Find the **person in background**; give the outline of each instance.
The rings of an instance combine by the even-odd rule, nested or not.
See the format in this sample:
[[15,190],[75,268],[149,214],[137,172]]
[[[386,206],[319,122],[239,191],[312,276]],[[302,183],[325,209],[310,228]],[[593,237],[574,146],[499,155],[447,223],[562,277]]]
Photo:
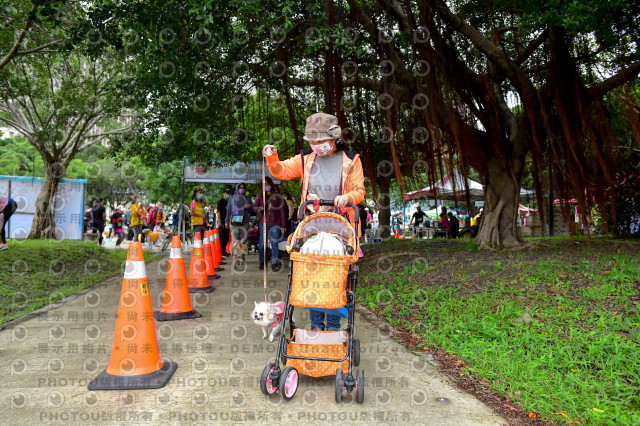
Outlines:
[[225,227],[230,230],[230,234],[233,241],[238,241],[243,244],[246,243],[248,236],[249,224],[252,211],[252,204],[248,201],[250,200],[246,195],[246,187],[244,183],[240,183],[236,187],[234,195],[230,197],[227,208],[227,212],[225,220]]
[[110,222],[113,228],[114,233],[116,238],[117,238],[115,246],[116,248],[120,248],[122,242],[124,238],[124,233],[123,226],[124,218],[122,213],[125,209],[121,204],[113,213],[110,218]]
[[415,218],[415,226],[412,230],[412,235],[421,238],[424,236],[424,232],[420,226],[424,221],[426,217],[426,214],[422,210],[420,205],[418,205],[416,211],[412,216],[409,223],[410,229]]
[[106,211],[103,205],[104,203],[104,199],[98,197],[96,205],[92,208],[93,224],[93,228],[97,229],[98,235],[98,245],[102,246],[103,238],[103,234],[106,224]]
[[471,237],[471,238],[475,238],[477,235],[483,212],[483,208],[481,208],[478,214],[474,217],[472,219],[470,223],[470,227],[464,229],[460,232],[459,237],[462,238],[465,234],[469,233]]
[[192,195],[192,201],[190,207],[191,223],[193,227],[194,232],[201,232],[201,238],[204,242],[204,233],[207,229],[206,226],[205,205],[203,195],[204,187],[198,186],[194,191]]
[[164,207],[162,203],[158,202],[157,204],[156,219],[156,227],[160,228],[161,230],[164,229],[166,222],[166,214],[164,210]]
[[282,266],[279,260],[279,253],[278,244],[286,230],[288,211],[287,205],[283,197],[279,194],[276,186],[270,177],[266,177],[265,194],[267,202],[265,210],[265,204],[261,191],[256,197],[256,201],[253,206],[253,210],[257,215],[256,220],[259,224],[258,229],[259,247],[259,269],[263,270],[266,259],[264,259],[264,246],[265,242],[263,238],[263,216],[266,220],[266,232],[271,244],[271,255],[272,271],[277,272],[281,270]]
[[459,219],[450,212],[448,214],[449,227],[450,231],[450,238],[454,239],[458,238],[459,230]]
[[124,224],[125,226],[130,227],[131,225],[131,211],[127,209],[126,212],[126,214],[124,214],[124,219],[125,217]]
[[110,220],[109,222],[108,229],[109,229],[108,233],[107,238],[109,241],[112,237],[113,231],[113,225]]
[[[157,221],[157,208],[155,205],[151,204],[147,208],[146,227],[152,232],[154,232]],[[155,241],[154,244],[155,246]]]
[[207,225],[209,230],[213,229],[215,227],[216,221],[216,213],[214,208],[213,205],[209,205],[211,206],[208,206],[207,215]]
[[293,199],[289,192],[285,192],[281,194],[287,205],[288,214],[287,215],[287,230],[284,237],[288,237],[293,231],[293,224],[295,220],[295,211]]
[[226,250],[229,240],[229,231],[224,225],[224,221],[226,217],[227,213],[227,209],[228,201],[233,191],[231,187],[227,185],[223,194],[222,198],[218,201],[217,206],[217,227],[219,231],[219,235],[221,246],[222,252],[222,256],[229,256]]
[[372,227],[372,223],[373,217],[368,207],[365,207],[366,217],[367,222],[366,223],[366,229],[365,233],[367,242],[371,242],[373,236]]
[[365,203],[359,203],[358,206],[359,212],[359,216],[360,228],[366,231],[360,236],[365,239],[364,240],[368,242],[368,236],[366,232],[368,225],[367,217],[368,211],[364,204]]
[[377,208],[373,208],[372,223],[372,233],[375,238],[378,234],[379,222],[379,213]]
[[447,214],[444,207],[443,207],[442,211],[440,215],[440,227],[444,229],[445,230],[448,237],[450,238],[451,235],[449,227],[449,223]]
[[140,197],[137,195],[135,195],[129,210],[131,221],[131,225],[133,229],[133,241],[138,241],[139,238],[142,243],[146,242],[145,241],[145,237],[142,231],[145,215],[146,217],[146,212],[144,208],[140,202]]
[[5,229],[8,222],[10,218],[17,209],[17,205],[16,201],[11,198],[7,196],[0,195],[0,251],[9,249],[6,239],[6,233]]

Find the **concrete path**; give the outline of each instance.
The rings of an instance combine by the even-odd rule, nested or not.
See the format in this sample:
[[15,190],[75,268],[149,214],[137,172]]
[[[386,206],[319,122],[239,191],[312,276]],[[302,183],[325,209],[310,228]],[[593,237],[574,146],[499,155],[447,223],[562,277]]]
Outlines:
[[[302,375],[297,395],[286,403],[278,397],[266,398],[259,390],[259,379],[264,366],[275,357],[276,344],[262,339],[262,331],[249,320],[254,301],[263,300],[262,275],[257,269],[257,255],[248,255],[248,271],[242,274],[232,273],[228,263],[215,284],[217,288],[213,293],[192,296],[193,306],[204,315],[201,319],[156,323],[161,358],[179,363],[178,369],[167,386],[157,390],[131,391],[88,391],[86,384],[105,368],[109,360],[122,277],[117,277],[24,319],[5,325],[0,335],[0,423],[14,425],[55,424],[262,424],[333,424],[490,425],[507,424],[504,420],[472,396],[456,390],[443,375],[423,358],[409,352],[380,329],[364,321],[359,314],[356,319],[356,336],[362,343],[361,365],[366,375],[365,400],[363,405],[355,403],[353,395],[346,394],[341,405],[334,403],[334,377],[315,379]],[[147,266],[154,309],[159,309],[167,258]],[[273,300],[282,299],[286,287],[287,271],[285,267],[279,274],[270,273],[268,287]],[[307,310],[299,309],[295,315],[299,326],[309,324]]]

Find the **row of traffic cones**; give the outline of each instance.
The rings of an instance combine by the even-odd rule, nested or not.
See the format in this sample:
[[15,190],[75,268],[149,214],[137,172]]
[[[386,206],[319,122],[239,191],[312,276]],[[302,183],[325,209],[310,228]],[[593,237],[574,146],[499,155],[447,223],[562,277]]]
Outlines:
[[199,318],[203,316],[193,309],[189,297],[189,292],[212,292],[215,288],[208,283],[208,277],[219,278],[215,270],[223,270],[218,266],[222,260],[217,229],[212,231],[206,231],[204,245],[199,233],[195,234],[188,278],[185,269],[180,236],[173,236],[161,310],[153,312],[141,242],[133,242],[129,246],[118,310],[110,360],[108,367],[87,385],[89,390],[155,389],[165,386],[177,368],[176,362],[163,362],[160,357],[154,319],[162,321]]

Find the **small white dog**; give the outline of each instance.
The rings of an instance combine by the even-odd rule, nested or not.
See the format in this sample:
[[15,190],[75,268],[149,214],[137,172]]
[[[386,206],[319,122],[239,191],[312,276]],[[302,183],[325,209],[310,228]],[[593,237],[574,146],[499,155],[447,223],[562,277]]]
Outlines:
[[255,302],[254,310],[252,314],[252,318],[255,324],[262,327],[263,335],[263,339],[266,339],[269,334],[269,341],[272,342],[275,335],[282,331],[283,327],[283,317],[285,306],[283,302],[278,302],[274,304],[263,302],[259,303]]

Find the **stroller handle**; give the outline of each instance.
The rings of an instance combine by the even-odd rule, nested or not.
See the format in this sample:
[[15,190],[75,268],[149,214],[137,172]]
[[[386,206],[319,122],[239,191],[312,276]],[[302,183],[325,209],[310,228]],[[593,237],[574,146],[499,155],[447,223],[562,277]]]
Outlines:
[[[298,216],[298,221],[302,221],[304,217],[304,212],[307,206],[314,204],[316,200],[307,200],[300,205]],[[359,209],[357,205],[348,201],[347,206],[354,209],[355,215],[355,228],[357,233],[357,229],[359,221]],[[334,201],[330,200],[319,200],[319,206],[334,206]]]

